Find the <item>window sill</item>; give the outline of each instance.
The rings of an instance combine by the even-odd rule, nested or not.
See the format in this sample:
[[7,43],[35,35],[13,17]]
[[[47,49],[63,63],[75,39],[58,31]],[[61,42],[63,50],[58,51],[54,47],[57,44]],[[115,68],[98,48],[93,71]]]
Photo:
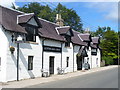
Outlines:
[[71,47],[69,46],[65,46],[65,48],[70,48],[71,50]]
[[30,41],[26,41],[23,43],[35,44],[39,45],[38,44],[38,43]]

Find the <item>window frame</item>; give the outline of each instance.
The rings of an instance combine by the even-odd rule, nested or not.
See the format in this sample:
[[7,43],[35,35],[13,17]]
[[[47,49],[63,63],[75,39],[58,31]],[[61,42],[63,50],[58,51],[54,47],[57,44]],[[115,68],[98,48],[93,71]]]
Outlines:
[[69,57],[66,57],[66,67],[69,67]]
[[[38,35],[38,31],[37,27],[30,25],[26,25],[26,29],[25,27],[27,33],[29,34],[26,34],[26,41],[36,42],[36,36]],[[31,39],[32,38],[30,41],[29,36],[31,36],[32,35]],[[33,31],[32,32],[32,30],[33,30]]]
[[65,47],[70,47],[71,37],[72,36],[66,35],[65,38],[66,38]]
[[[31,70],[33,70],[33,60],[34,56],[28,56],[28,71]],[[31,61],[30,62],[30,60],[31,60]]]

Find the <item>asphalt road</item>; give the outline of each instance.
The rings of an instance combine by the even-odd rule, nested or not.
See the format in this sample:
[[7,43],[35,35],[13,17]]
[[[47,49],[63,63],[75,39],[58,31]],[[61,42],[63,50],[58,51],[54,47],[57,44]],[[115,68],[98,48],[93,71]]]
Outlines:
[[50,83],[45,83],[41,84],[28,87],[29,88],[118,88],[118,68],[114,68],[112,69],[106,70],[92,73],[80,76],[75,77],[62,80],[49,82]]

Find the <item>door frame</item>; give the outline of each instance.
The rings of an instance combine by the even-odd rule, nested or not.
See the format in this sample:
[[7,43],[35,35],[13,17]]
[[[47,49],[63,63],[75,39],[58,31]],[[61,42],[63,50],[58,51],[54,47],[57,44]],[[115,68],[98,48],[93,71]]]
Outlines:
[[[54,63],[54,58],[55,58],[55,56],[49,56],[49,72],[51,76],[51,74],[54,74],[54,65],[55,63]],[[51,66],[51,64],[54,64],[52,65],[53,66],[52,68],[50,67]],[[53,72],[51,72],[51,68]],[[51,62],[51,61],[53,61]],[[53,62],[53,63],[52,62]]]

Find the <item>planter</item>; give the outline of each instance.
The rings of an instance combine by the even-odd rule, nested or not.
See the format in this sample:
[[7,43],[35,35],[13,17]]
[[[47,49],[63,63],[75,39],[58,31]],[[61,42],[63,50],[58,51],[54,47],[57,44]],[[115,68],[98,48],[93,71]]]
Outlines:
[[10,48],[11,54],[13,54],[15,50],[15,49],[12,45]]

